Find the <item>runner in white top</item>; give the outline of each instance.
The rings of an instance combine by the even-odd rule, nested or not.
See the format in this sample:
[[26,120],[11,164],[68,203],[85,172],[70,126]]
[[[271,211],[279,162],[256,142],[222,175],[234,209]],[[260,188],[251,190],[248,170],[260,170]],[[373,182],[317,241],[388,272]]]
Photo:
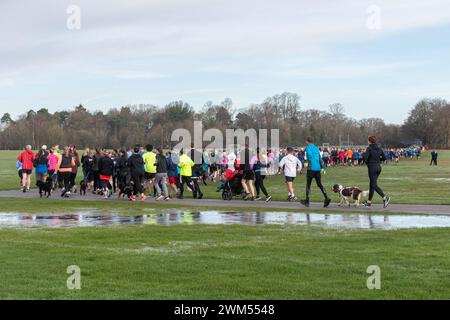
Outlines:
[[288,196],[287,201],[296,201],[297,199],[294,192],[293,183],[297,174],[297,171],[301,171],[302,167],[302,163],[300,161],[297,157],[293,155],[294,151],[292,147],[288,147],[287,150],[288,154],[282,158],[279,164],[279,173],[281,173],[281,169],[283,169],[287,186],[288,192]]

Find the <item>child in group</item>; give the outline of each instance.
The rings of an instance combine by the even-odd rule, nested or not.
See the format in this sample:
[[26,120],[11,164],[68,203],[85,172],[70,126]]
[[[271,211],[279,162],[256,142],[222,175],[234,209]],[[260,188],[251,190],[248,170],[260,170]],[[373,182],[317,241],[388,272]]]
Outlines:
[[288,147],[286,156],[282,158],[279,164],[279,173],[281,173],[281,169],[283,169],[287,186],[288,192],[288,196],[287,201],[296,201],[297,199],[294,189],[293,184],[297,174],[297,171],[302,171],[302,164],[298,158],[294,155],[294,151],[292,147]]
[[233,168],[235,167],[228,167],[224,172],[221,177],[221,181],[216,190],[216,192],[219,192],[223,190],[225,186],[226,182],[231,182],[234,178],[238,172]]

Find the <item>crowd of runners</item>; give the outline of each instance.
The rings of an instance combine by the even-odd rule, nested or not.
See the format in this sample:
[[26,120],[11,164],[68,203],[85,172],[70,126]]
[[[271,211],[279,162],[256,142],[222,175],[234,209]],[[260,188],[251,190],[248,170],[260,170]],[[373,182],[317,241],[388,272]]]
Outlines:
[[[339,148],[335,147],[330,149],[326,148],[319,148],[322,157],[326,166],[357,166],[366,164],[364,154],[367,150],[363,148]],[[401,159],[420,159],[422,152],[422,147],[416,146],[406,148],[393,148],[385,150],[385,164],[393,163],[398,164]],[[300,149],[297,153],[299,159],[304,159],[305,149]]]
[[[371,137],[368,149],[356,148],[318,148],[313,142],[313,138],[307,138],[307,148],[294,149],[289,147],[278,150],[250,150],[248,145],[241,149],[236,145],[226,150],[198,150],[193,147],[176,152],[155,148],[151,145],[141,146],[137,145],[132,148],[116,150],[108,150],[100,148],[79,150],[73,145],[62,148],[56,145],[50,148],[44,145],[36,154],[29,145],[18,157],[16,166],[20,177],[21,192],[30,192],[32,174],[34,169],[37,185],[47,183],[53,191],[61,189],[61,197],[67,197],[79,191],[83,193],[89,192],[108,198],[115,194],[126,197],[131,201],[144,200],[148,197],[153,197],[158,200],[182,199],[187,188],[195,199],[203,199],[202,186],[218,181],[216,192],[222,192],[223,199],[228,200],[235,196],[242,196],[242,199],[254,201],[263,200],[268,201],[272,199],[264,184],[266,176],[281,174],[285,176],[288,201],[297,201],[293,183],[297,175],[306,171],[306,196],[302,203],[308,207],[313,179],[323,194],[325,208],[331,201],[321,181],[321,175],[328,166],[359,166],[364,164],[369,167],[370,188],[369,205],[374,192],[378,192],[386,203],[388,199],[377,185],[377,179],[381,171],[381,163],[392,161],[396,163],[401,159],[419,157],[422,151],[421,147],[415,147],[382,151],[378,147],[375,158],[371,153],[377,145],[375,137]],[[78,175],[82,176],[81,182],[77,185]]]

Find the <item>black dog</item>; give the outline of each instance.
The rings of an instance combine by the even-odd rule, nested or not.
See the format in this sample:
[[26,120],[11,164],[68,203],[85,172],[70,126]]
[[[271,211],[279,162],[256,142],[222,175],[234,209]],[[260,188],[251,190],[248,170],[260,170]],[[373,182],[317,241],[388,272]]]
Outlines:
[[37,183],[36,184],[39,189],[39,193],[41,198],[46,195],[46,196],[48,199],[51,195],[52,187],[52,179],[51,177],[47,177],[45,181],[46,182],[41,181],[37,181]]
[[80,183],[80,195],[86,195],[87,186],[87,182],[84,180],[83,179]]

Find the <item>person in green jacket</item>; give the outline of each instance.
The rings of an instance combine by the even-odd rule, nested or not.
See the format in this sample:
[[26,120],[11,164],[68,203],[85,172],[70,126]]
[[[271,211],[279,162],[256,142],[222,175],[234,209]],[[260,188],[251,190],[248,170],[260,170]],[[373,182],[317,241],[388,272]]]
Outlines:
[[178,166],[180,169],[180,188],[179,186],[180,191],[178,197],[180,199],[184,198],[183,197],[184,188],[184,184],[186,184],[193,190],[194,190],[191,177],[192,177],[192,167],[194,166],[194,162],[186,153],[185,155],[182,149],[180,152],[180,156]]

